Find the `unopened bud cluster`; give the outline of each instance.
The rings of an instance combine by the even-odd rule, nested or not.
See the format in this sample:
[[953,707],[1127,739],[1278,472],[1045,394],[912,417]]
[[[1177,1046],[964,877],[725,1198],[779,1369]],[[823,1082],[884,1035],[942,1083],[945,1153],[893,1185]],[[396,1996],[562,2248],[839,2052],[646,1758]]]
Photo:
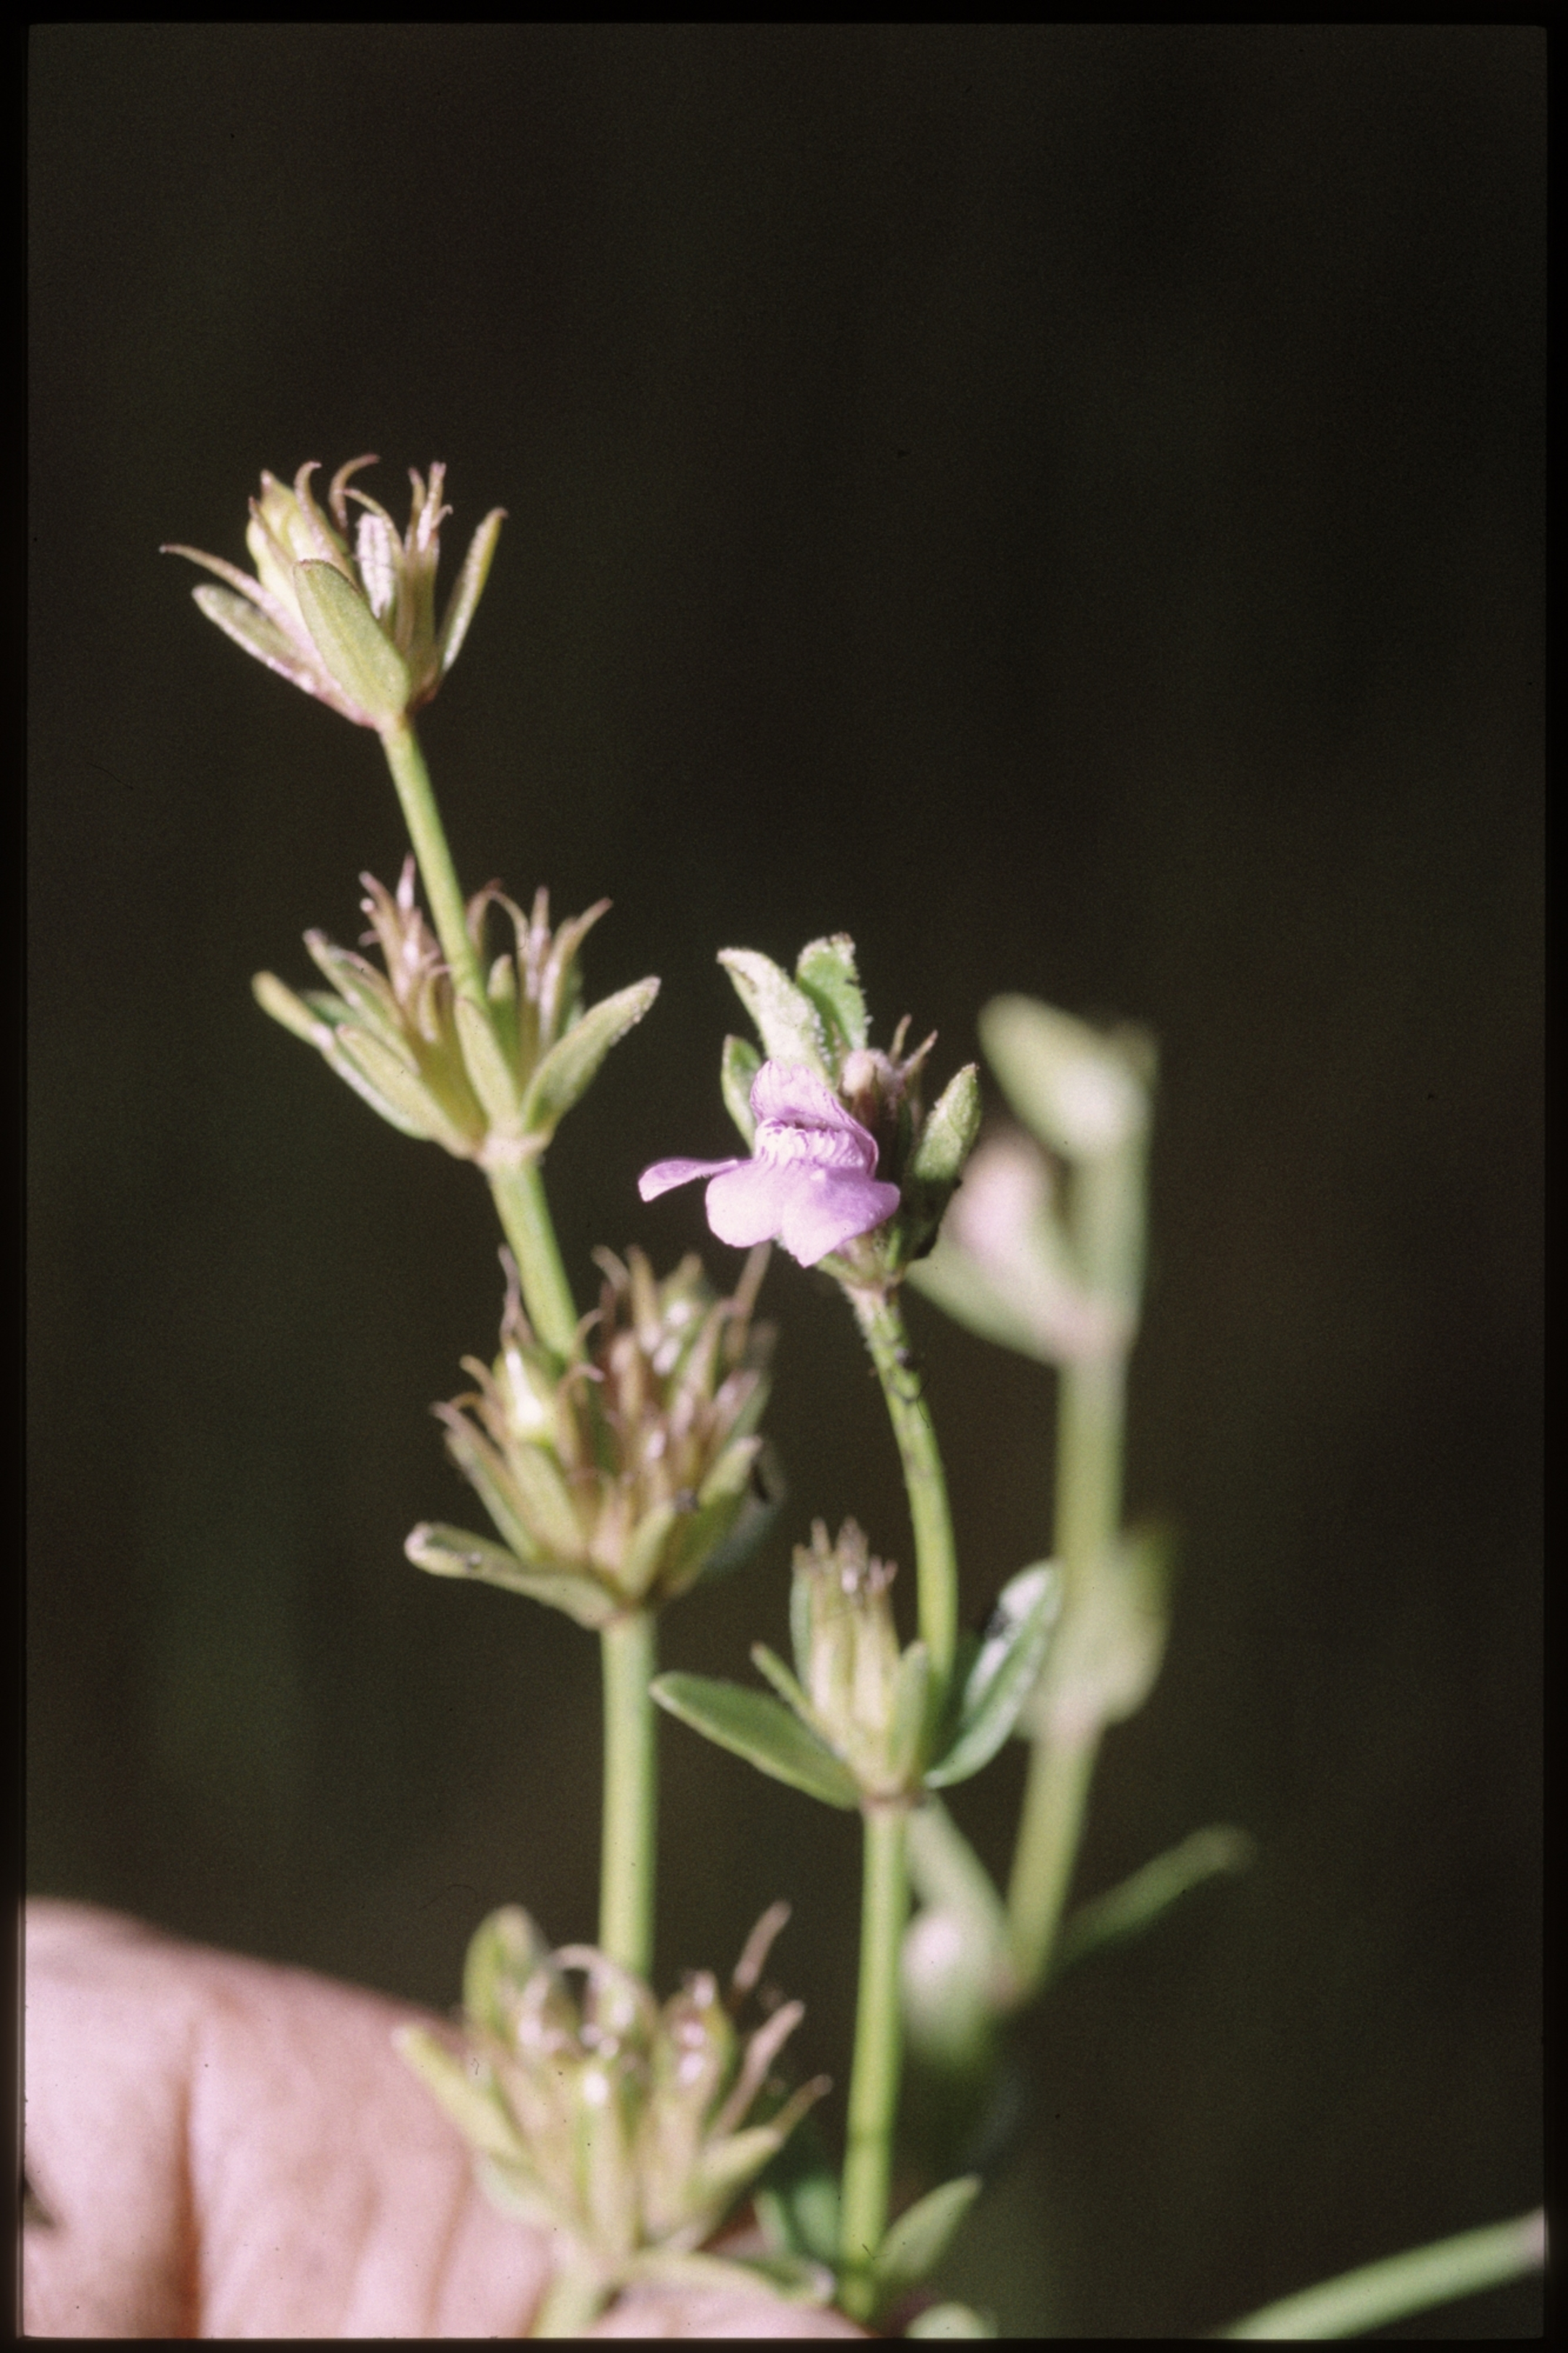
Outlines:
[[373,925],[363,943],[381,948],[384,969],[312,930],[305,946],[332,988],[297,995],[269,972],[257,976],[255,991],[265,1010],[319,1050],[339,1075],[393,1125],[490,1169],[523,1164],[542,1153],[561,1119],[587,1089],[609,1049],[641,1019],[658,995],[658,980],[647,977],[584,1010],[578,956],[584,937],[610,903],[605,900],[552,930],[548,893],[541,889],[528,914],[493,884],[468,901],[466,923],[480,970],[485,971],[487,916],[495,905],[510,919],[515,944],[489,963],[483,1010],[458,993],[441,947],[416,900],[415,860],[406,859],[395,896],[367,873],[363,906]]
[[605,2295],[638,2277],[670,2275],[670,2261],[700,2248],[827,2084],[821,2078],[790,2094],[772,2073],[780,2051],[804,2014],[800,2002],[786,2002],[747,2036],[734,2020],[788,1911],[780,1905],[763,1919],[723,1999],[710,1972],[693,1973],[662,2007],[647,1985],[586,1945],[546,1951],[534,1924],[516,1906],[491,1916],[474,1937],[465,1980],[465,2020],[458,2050],[422,2027],[404,2030],[402,2051],[471,2142],[488,2190],[503,2205],[552,2235],[561,2262]]
[[740,1558],[760,1537],[776,1503],[776,1482],[756,1428],[766,1398],[771,1331],[752,1322],[766,1252],[755,1252],[733,1297],[715,1299],[694,1255],[659,1282],[638,1250],[623,1261],[605,1250],[596,1254],[605,1278],[597,1314],[585,1320],[578,1353],[564,1369],[536,1340],[523,1313],[510,1261],[500,1352],[492,1366],[465,1358],[477,1390],[438,1409],[451,1454],[483,1501],[508,1549],[453,1528],[420,1526],[408,1539],[409,1557],[438,1574],[476,1577],[534,1595],[596,1628],[628,1609],[658,1607]]

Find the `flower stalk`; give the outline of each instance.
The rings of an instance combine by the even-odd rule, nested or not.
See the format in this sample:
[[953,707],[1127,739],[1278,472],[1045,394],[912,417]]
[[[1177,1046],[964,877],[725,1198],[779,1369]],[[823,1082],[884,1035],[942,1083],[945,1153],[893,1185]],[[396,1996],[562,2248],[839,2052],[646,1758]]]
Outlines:
[[900,1453],[914,1534],[920,1633],[929,1650],[937,1689],[945,1691],[952,1672],[958,1621],[956,1549],[944,1472],[934,1427],[911,1361],[906,1328],[896,1292],[850,1289],[849,1297],[881,1385]]

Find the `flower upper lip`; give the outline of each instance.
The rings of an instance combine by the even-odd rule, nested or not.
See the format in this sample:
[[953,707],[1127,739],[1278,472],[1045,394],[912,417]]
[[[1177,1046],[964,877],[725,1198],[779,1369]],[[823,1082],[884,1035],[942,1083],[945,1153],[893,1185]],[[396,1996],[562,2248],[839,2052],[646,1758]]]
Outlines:
[[709,1178],[706,1207],[710,1226],[720,1240],[742,1247],[777,1238],[803,1265],[813,1265],[847,1241],[887,1221],[900,1204],[900,1187],[877,1177],[878,1148],[875,1137],[845,1106],[823,1078],[805,1065],[769,1060],[759,1069],[751,1091],[751,1106],[757,1124],[752,1158],[714,1161],[678,1158],[655,1163],[638,1179],[643,1200],[700,1177]]

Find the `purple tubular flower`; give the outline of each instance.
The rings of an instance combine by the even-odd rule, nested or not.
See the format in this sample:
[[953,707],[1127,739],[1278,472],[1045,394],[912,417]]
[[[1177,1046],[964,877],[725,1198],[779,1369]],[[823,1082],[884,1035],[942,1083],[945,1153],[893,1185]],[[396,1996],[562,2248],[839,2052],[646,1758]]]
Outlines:
[[877,1178],[878,1146],[872,1134],[851,1114],[824,1081],[805,1066],[769,1060],[759,1069],[751,1092],[751,1107],[758,1124],[750,1160],[669,1159],[652,1165],[639,1177],[639,1193],[645,1201],[699,1177],[707,1177],[706,1209],[710,1229],[721,1240],[741,1248],[775,1238],[804,1265],[813,1265],[846,1242],[884,1223],[900,1205],[900,1187]]

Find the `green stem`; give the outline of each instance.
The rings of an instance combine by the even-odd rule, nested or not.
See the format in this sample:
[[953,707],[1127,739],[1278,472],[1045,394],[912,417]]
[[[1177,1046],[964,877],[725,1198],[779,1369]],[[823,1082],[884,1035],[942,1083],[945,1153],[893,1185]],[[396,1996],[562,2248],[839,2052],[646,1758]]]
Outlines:
[[[1076,1609],[1082,1606],[1121,1525],[1127,1343],[1100,1356],[1063,1365],[1058,1381],[1054,1549],[1065,1580],[1060,1641]],[[1024,2003],[1039,1991],[1048,1971],[1079,1845],[1099,1743],[1098,1732],[1062,1740],[1044,1722],[1037,1728],[1009,1883],[1008,1926],[1016,2002]],[[1068,1217],[1075,1249],[1090,1287],[1106,1303],[1119,1303],[1131,1321],[1142,1255],[1144,1154],[1141,1139],[1127,1149],[1075,1169]]]
[[852,2319],[871,2319],[878,2297],[874,2263],[886,2231],[893,2135],[899,2093],[901,2053],[900,1958],[908,1910],[907,1812],[901,1806],[867,1806],[864,1812],[864,1869],[856,2040],[848,2104],[847,2138],[842,2186],[840,2232],[841,2301]]
[[619,1966],[646,1979],[652,1966],[654,1884],[657,1833],[657,1710],[648,1691],[657,1669],[655,1615],[636,1610],[610,1622],[601,1633],[605,1729],[599,1946]]
[[457,989],[470,999],[489,1018],[483,982],[467,924],[466,909],[424,757],[411,723],[405,719],[386,728],[381,738],[421,875],[433,920]]
[[1038,1992],[1047,1976],[1076,1858],[1098,1746],[1098,1738],[1067,1745],[1042,1734],[1034,1742],[1007,1897],[1009,1961],[1014,2001],[1020,2006]]
[[1094,1575],[1098,1562],[1117,1535],[1121,1520],[1124,1432],[1125,1359],[1119,1354],[1064,1366],[1059,1374],[1055,1552],[1063,1567],[1068,1609]]
[[525,1306],[537,1336],[563,1360],[573,1353],[577,1324],[577,1313],[560,1253],[539,1165],[536,1161],[489,1169],[487,1173],[497,1212],[518,1266]]
[[905,1324],[896,1295],[854,1289],[850,1293],[859,1324],[879,1377],[901,1459],[915,1541],[920,1633],[929,1651],[938,1688],[944,1691],[951,1676],[956,1640],[958,1602],[956,1555],[945,1477],[934,1429],[910,1362]]
[[1367,2265],[1280,2301],[1216,2332],[1223,2338],[1311,2339],[1359,2335],[1433,2307],[1507,2283],[1543,2267],[1546,2249],[1545,2215],[1539,2210],[1514,2221],[1481,2228]]

